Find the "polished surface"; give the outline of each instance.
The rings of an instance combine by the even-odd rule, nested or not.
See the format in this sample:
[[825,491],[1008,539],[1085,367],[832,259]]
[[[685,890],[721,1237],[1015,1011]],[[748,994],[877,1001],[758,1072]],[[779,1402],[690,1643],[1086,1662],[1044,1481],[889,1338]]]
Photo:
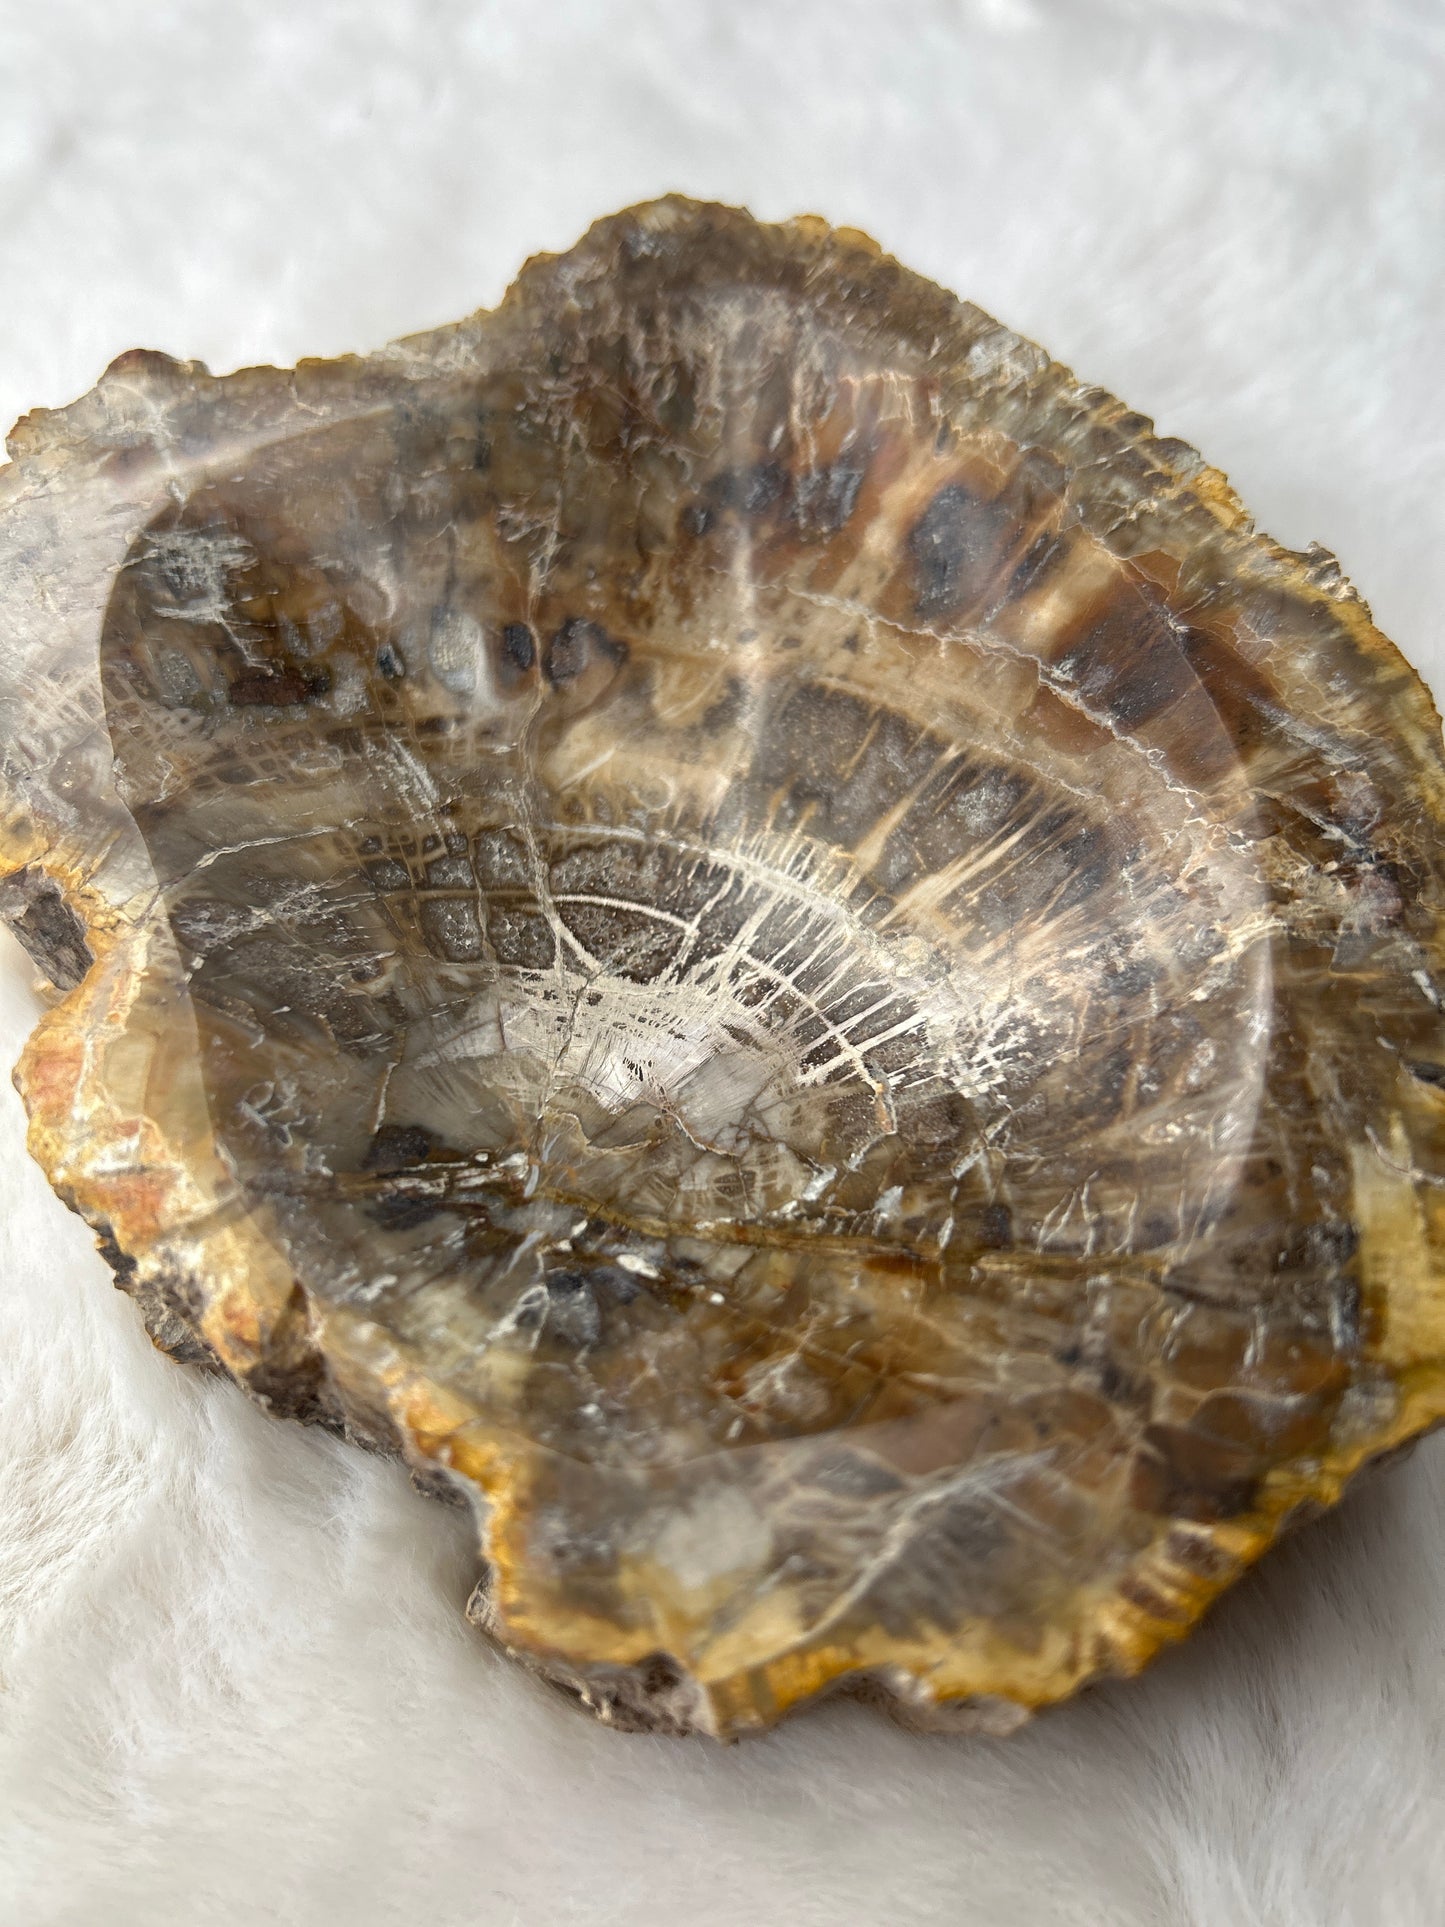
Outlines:
[[159,357],[129,356],[75,409],[22,423],[0,513],[1,910],[61,986],[95,965],[36,1035],[23,1073],[38,1155],[97,1228],[162,1344],[222,1364],[269,1404],[404,1452],[428,1482],[477,1497],[488,1566],[473,1611],[490,1630],[618,1722],[745,1732],[835,1681],[870,1683],[915,1714],[1000,1725],[1175,1638],[1291,1515],[1441,1414],[1441,748],[1430,700],[1322,551],[1295,557],[1256,537],[1219,475],[991,321],[886,261],[862,237],[670,200],[599,225],[569,256],[532,263],[498,312],[361,360],[212,378]]

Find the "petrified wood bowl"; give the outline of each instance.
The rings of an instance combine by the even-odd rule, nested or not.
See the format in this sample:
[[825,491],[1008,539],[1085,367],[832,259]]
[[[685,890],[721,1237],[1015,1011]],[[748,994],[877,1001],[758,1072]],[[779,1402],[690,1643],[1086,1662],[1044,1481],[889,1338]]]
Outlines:
[[474,1501],[486,1562],[473,1613],[496,1637],[614,1721],[739,1734],[835,1683],[880,1691],[916,1714],[1006,1725],[1098,1675],[1137,1670],[1302,1511],[1442,1414],[1442,742],[1430,699],[1323,551],[1292,555],[1257,535],[1218,473],[982,315],[902,270],[859,235],[668,200],[601,223],[569,256],[532,262],[498,311],[364,358],[216,378],[153,354],[123,356],[83,402],[21,423],[0,489],[0,905],[65,996],[41,1024],[20,1068],[36,1156],[89,1222],[162,1347],[222,1367],[265,1404],[403,1455],[428,1484]]

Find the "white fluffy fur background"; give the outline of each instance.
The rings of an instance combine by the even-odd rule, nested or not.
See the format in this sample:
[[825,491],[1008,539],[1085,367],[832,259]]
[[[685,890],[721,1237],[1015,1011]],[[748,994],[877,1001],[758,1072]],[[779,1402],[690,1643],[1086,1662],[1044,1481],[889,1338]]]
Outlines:
[[[1310,1927],[1438,1927],[1445,1918],[1445,1453],[1439,1440],[1266,1561],[1191,1643],[1135,1684],[1101,1689],[1007,1742],[914,1739],[860,1709],[835,1705],[734,1750],[599,1731],[491,1653],[462,1620],[470,1558],[462,1519],[413,1495],[403,1473],[257,1413],[233,1389],[195,1381],[153,1353],[89,1241],[25,1157],[19,1103],[0,1085],[0,1921],[20,1927],[312,1927]],[[1334,547],[1390,635],[1445,690],[1445,10],[1427,0],[530,0],[0,0],[0,416],[71,399],[133,343],[232,365],[364,348],[492,302],[527,252],[567,246],[593,216],[669,188],[857,225],[1207,452],[1277,537]],[[7,938],[0,962],[0,1057],[11,1063],[34,1016],[28,970]]]

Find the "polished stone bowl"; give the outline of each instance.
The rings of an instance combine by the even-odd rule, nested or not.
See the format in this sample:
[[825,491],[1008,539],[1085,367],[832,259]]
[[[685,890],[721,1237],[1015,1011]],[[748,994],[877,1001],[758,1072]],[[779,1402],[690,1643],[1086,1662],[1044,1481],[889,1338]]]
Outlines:
[[1220,475],[992,321],[892,264],[861,236],[670,199],[599,224],[569,256],[532,262],[498,311],[363,359],[230,376],[132,354],[75,408],[22,423],[0,495],[0,905],[68,996],[40,1030],[23,1067],[37,1151],[171,1351],[222,1365],[268,1405],[403,1453],[428,1485],[475,1502],[487,1566],[472,1611],[499,1638],[614,1722],[737,1734],[836,1683],[882,1692],[915,1716],[1006,1726],[1100,1673],[1137,1670],[1297,1515],[1442,1413],[1442,745],[1430,699],[1323,551],[1294,555],[1257,536]]

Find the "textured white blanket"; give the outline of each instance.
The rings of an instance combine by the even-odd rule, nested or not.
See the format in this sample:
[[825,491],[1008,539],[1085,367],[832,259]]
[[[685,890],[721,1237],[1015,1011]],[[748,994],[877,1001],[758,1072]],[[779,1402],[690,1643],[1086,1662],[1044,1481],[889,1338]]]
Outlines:
[[[1438,1440],[1267,1560],[1190,1644],[1136,1684],[1100,1689],[1007,1742],[913,1739],[860,1708],[831,1706],[739,1749],[621,1737],[593,1727],[491,1653],[461,1618],[470,1560],[462,1518],[415,1497],[402,1472],[260,1415],[233,1389],[195,1381],[153,1353],[89,1241],[24,1156],[20,1105],[0,1086],[0,1921],[31,1927],[205,1927],[239,1922],[617,1927],[1437,1927],[1445,1915],[1445,1460]],[[1445,397],[1438,338],[1445,288],[1445,10],[1423,0],[570,0],[0,0],[0,416],[71,399],[115,352],[139,342],[226,366],[371,346],[494,300],[526,252],[567,245],[595,214],[669,188],[862,226],[911,264],[987,307],[1223,465],[1272,534],[1334,547],[1391,635],[1445,690]],[[7,939],[0,957],[0,1058],[12,1062],[33,1015],[28,971]]]

